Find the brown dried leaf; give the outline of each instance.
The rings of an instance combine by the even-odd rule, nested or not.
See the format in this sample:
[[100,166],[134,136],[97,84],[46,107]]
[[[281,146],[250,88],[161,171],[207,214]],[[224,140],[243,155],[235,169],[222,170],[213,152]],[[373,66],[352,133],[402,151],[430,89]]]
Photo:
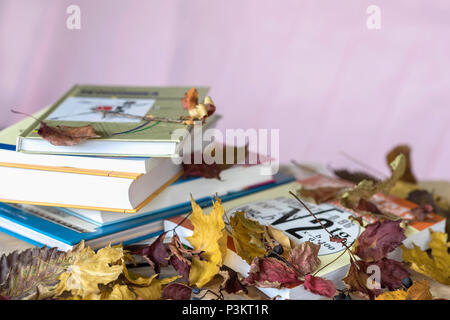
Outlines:
[[320,187],[312,189],[302,186],[297,190],[297,194],[301,197],[314,199],[315,203],[318,204],[325,202],[333,201],[338,199],[340,194],[345,187],[334,187],[328,186]]
[[378,179],[364,172],[358,172],[360,171],[355,172],[351,172],[345,169],[335,169],[337,170],[333,170],[334,174],[338,177],[345,180],[352,182],[357,184],[363,180],[370,180],[374,182],[378,182]]
[[40,126],[37,133],[44,139],[48,141],[52,144],[58,146],[71,146],[76,145],[88,139],[101,137],[96,134],[93,126],[89,124],[84,126],[79,127],[63,126],[59,126],[52,127],[41,121]]
[[369,289],[367,286],[367,281],[369,276],[363,271],[359,269],[359,268],[352,258],[350,261],[350,266],[346,276],[342,280],[346,286],[349,290],[351,292],[363,298],[368,299],[372,299],[381,293],[382,293],[382,289]]
[[411,161],[410,154],[411,150],[409,146],[407,145],[399,145],[395,147],[387,154],[386,159],[388,164],[395,160],[395,159],[398,155],[402,154],[405,156],[406,160],[405,172],[404,173],[398,180],[403,181],[411,183],[417,183],[417,180],[412,171],[411,166]]
[[320,245],[315,244],[309,241],[305,241],[298,246],[294,248],[289,251],[289,262],[299,271],[301,275],[305,275],[310,273],[317,269],[321,262],[318,257],[318,253],[320,249]]
[[185,94],[184,98],[181,99],[182,107],[187,110],[195,109],[195,108],[198,103],[198,92],[196,88],[191,88]]

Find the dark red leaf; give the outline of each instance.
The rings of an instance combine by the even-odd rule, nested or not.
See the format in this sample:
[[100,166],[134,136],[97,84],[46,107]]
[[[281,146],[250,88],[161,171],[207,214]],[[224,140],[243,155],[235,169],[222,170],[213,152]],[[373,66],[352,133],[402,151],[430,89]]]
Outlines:
[[224,279],[221,286],[226,292],[230,294],[233,293],[243,293],[247,294],[248,292],[247,288],[243,285],[239,278],[239,274],[233,270],[231,269],[227,269],[223,271],[220,271],[220,274]]
[[357,261],[358,266],[360,267],[363,272],[367,273],[367,268],[372,265],[377,265],[380,269],[380,273],[381,279],[380,278],[381,286],[387,288],[392,291],[401,287],[402,285],[402,280],[410,276],[410,272],[404,267],[402,263],[391,259],[384,258],[381,260],[376,262],[370,263],[362,261]]
[[385,257],[390,252],[399,246],[405,238],[404,230],[400,226],[401,220],[396,221],[386,220],[381,222],[379,221],[368,225],[365,231],[361,233],[356,242],[356,245],[354,249],[354,253],[363,260],[370,262],[380,260]]
[[169,254],[165,244],[163,243],[166,233],[163,233],[150,245],[146,247],[142,248],[132,253],[135,254],[143,255],[146,260],[152,266],[156,273],[160,273],[160,267],[168,265]]
[[332,281],[318,277],[313,276],[308,274],[305,277],[304,287],[308,290],[316,294],[317,294],[328,297],[334,297],[336,290],[334,283]]
[[263,258],[256,257],[251,264],[248,276],[243,281],[243,285],[254,285],[258,287],[275,288],[291,288],[299,285],[303,283],[299,278],[298,274],[295,269],[278,259],[270,257]]
[[204,260],[203,253],[204,255],[204,251],[194,250],[184,248],[184,247],[179,238],[176,233],[172,238],[171,242],[168,246],[170,253],[170,263],[175,269],[183,278],[189,284],[189,274],[191,265],[191,261],[188,258],[192,259],[193,255],[197,257],[201,260]]
[[382,213],[374,203],[365,199],[361,198],[356,209],[357,210],[370,212],[376,214],[382,214]]
[[170,299],[171,300],[190,300],[192,292],[192,288],[184,284],[172,282],[172,283],[168,284],[162,291],[162,299],[166,300]]
[[185,164],[183,163],[184,178],[191,177],[202,177],[210,179],[215,178],[220,180],[220,173],[222,170],[220,166],[215,163],[211,164],[207,164],[203,162],[200,164]]

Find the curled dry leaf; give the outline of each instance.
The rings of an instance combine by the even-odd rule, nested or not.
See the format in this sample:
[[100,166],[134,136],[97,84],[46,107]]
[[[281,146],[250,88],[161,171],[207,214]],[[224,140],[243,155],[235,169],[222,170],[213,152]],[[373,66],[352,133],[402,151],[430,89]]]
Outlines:
[[366,228],[357,239],[353,252],[363,260],[368,262],[381,260],[383,258],[390,252],[399,246],[406,237],[405,236],[404,231],[400,226],[401,221],[393,221],[385,220],[383,221],[378,221],[367,226]]
[[403,263],[387,258],[384,258],[380,260],[375,262],[366,262],[361,260],[357,261],[358,265],[363,272],[368,273],[367,267],[374,265],[379,266],[381,279],[380,278],[381,286],[390,290],[394,290],[400,288],[402,285],[402,280],[410,276],[410,272],[404,267]]
[[299,271],[301,275],[306,275],[316,270],[321,262],[318,257],[318,253],[320,249],[320,245],[315,244],[309,241],[305,241],[298,246],[294,248],[289,251],[289,262],[295,267],[297,271]]
[[223,219],[224,210],[218,197],[213,204],[213,208],[209,215],[205,214],[197,203],[191,197],[192,215],[190,219],[194,227],[193,236],[186,238],[196,250],[204,251],[203,257],[207,260],[202,260],[198,257],[193,256],[189,277],[189,283],[198,287],[202,287],[214,277],[219,272],[226,254],[227,249],[226,244],[227,236]]
[[198,257],[200,260],[204,260],[203,257],[204,251],[196,250],[185,249],[176,233],[172,238],[171,242],[168,246],[170,253],[170,263],[175,269],[183,278],[189,284],[189,274],[191,266],[191,261],[194,256]]
[[190,300],[192,292],[192,288],[184,284],[180,283],[171,283],[164,287],[162,291],[162,296],[161,294],[162,299],[169,300]]
[[300,197],[312,199],[314,200],[316,204],[320,204],[320,203],[333,201],[339,199],[340,194],[344,189],[344,187],[336,187],[328,186],[320,187],[312,189],[301,186],[301,188],[297,190],[297,193]]
[[354,188],[345,191],[341,194],[340,201],[343,206],[353,209],[357,207],[361,199],[369,200],[373,195],[380,192],[388,194],[391,189],[400,178],[403,174],[405,170],[405,157],[403,154],[399,154],[390,164],[392,171],[392,175],[389,179],[375,183],[370,180],[364,180],[359,183]]
[[63,126],[50,126],[45,123],[41,121],[40,126],[37,133],[44,139],[48,141],[53,145],[58,146],[71,146],[76,145],[88,139],[101,137],[96,134],[93,126],[89,124],[84,126],[79,127]]
[[199,104],[198,91],[194,88],[192,88],[186,92],[184,98],[181,99],[182,108],[188,111],[191,118],[195,120],[202,120],[211,115],[215,112],[216,108],[210,96],[206,96],[203,103]]
[[411,183],[417,183],[417,180],[412,171],[412,168],[410,154],[411,150],[409,146],[407,145],[399,145],[395,147],[387,154],[386,159],[387,163],[390,164],[398,155],[403,154],[405,157],[405,171],[403,175],[399,178],[399,180]]
[[198,103],[198,92],[196,88],[191,88],[185,94],[184,98],[181,99],[181,101],[183,109],[188,110],[194,109]]
[[450,255],[447,250],[450,246],[447,242],[447,234],[439,232],[433,232],[430,228],[431,236],[431,240],[428,245],[431,249],[431,256],[429,256],[427,252],[421,250],[419,246],[413,245],[412,250],[402,245],[403,255],[403,261],[411,263],[411,268],[416,271],[430,277],[443,284],[450,285]]
[[342,280],[350,292],[356,295],[366,299],[374,299],[378,295],[382,293],[382,289],[371,289],[367,287],[368,279],[369,276],[357,266],[356,262],[352,259],[350,259],[350,266],[348,271],[346,275]]
[[335,296],[336,292],[335,284],[331,281],[320,277],[316,277],[309,274],[305,276],[304,286],[305,288],[313,293],[331,298]]
[[223,277],[223,281],[221,285],[221,288],[230,294],[238,294],[243,293],[248,294],[248,290],[247,289],[242,283],[239,274],[233,270],[228,268],[225,270],[220,271],[220,275]]
[[288,265],[284,262],[278,259],[270,257],[261,258],[257,256],[251,263],[249,274],[243,281],[243,285],[254,285],[258,287],[269,288],[292,288],[303,283],[299,276],[298,272],[292,267]]

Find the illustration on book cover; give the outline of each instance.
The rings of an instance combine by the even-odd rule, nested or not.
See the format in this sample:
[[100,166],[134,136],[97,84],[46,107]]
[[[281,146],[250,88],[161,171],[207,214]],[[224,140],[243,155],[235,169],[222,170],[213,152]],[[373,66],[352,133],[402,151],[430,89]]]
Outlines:
[[69,97],[54,110],[47,118],[47,120],[64,121],[98,122],[119,122],[123,123],[128,122],[136,123],[141,121],[142,119],[121,117],[120,115],[126,113],[142,117],[146,115],[153,106],[155,99],[133,99],[82,97]]

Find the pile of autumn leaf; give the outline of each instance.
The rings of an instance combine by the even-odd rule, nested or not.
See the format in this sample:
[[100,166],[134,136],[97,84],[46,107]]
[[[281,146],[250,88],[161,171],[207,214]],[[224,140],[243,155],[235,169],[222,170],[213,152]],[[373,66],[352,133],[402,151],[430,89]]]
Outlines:
[[[450,284],[450,258],[446,234],[432,231],[430,244],[431,254],[415,246],[408,248],[403,246],[405,221],[393,218],[379,211],[370,199],[377,192],[389,193],[401,180],[407,170],[408,159],[402,152],[391,162],[392,176],[385,181],[362,180],[353,187],[333,190],[299,190],[298,195],[292,194],[308,210],[300,197],[311,198],[320,203],[325,193],[327,199],[339,200],[344,207],[366,214],[375,214],[379,221],[365,225],[361,218],[354,222],[364,225],[365,229],[353,244],[346,243],[345,239],[330,235],[330,241],[336,242],[344,248],[342,255],[347,254],[350,266],[343,280],[346,290],[337,290],[334,283],[320,276],[320,271],[324,268],[318,255],[321,246],[308,241],[298,244],[286,236],[282,231],[247,218],[244,212],[238,212],[230,218],[228,231],[223,220],[224,211],[219,198],[214,202],[212,211],[206,215],[193,199],[190,220],[193,226],[193,235],[186,239],[191,246],[184,246],[176,233],[176,228],[161,235],[150,245],[126,250],[121,246],[108,246],[95,252],[81,243],[70,252],[63,252],[47,248],[36,248],[1,256],[0,261],[0,297],[4,299],[151,299],[191,299],[194,294],[211,291],[205,288],[214,277],[221,275],[223,280],[220,291],[213,294],[219,299],[223,298],[222,290],[228,293],[246,293],[250,286],[269,288],[292,288],[301,286],[313,293],[329,298],[352,295],[366,299],[432,299],[428,281],[410,281],[410,268],[446,285]],[[227,252],[228,240],[232,241],[237,254],[250,265],[250,272],[244,277],[223,265]],[[147,277],[131,271],[136,256],[142,256],[154,270],[154,275]],[[381,271],[379,287],[369,285],[369,267],[377,265]],[[387,255],[401,246],[403,250],[403,262],[390,259]],[[162,267],[172,267],[178,276],[161,278]],[[170,241],[164,241],[169,233],[171,237]]]

